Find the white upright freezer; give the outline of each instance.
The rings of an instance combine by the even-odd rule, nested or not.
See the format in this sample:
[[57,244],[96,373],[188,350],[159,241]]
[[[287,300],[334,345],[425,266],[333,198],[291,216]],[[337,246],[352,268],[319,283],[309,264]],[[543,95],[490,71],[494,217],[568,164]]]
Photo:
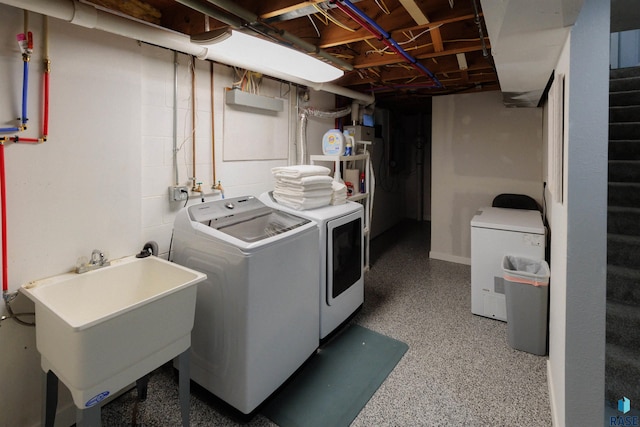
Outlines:
[[507,315],[503,281],[502,260],[505,254],[525,257],[536,260],[543,260],[545,255],[545,230],[540,212],[536,210],[528,210],[486,207],[478,210],[471,221],[471,310],[473,314],[479,315],[507,322]]

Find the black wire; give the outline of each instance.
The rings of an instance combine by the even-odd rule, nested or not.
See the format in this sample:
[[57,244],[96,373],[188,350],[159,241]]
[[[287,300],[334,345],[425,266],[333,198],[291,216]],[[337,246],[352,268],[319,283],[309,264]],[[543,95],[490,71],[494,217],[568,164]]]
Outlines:
[[173,261],[171,257],[172,243],[173,243],[174,233],[175,230],[172,230],[170,242],[168,254],[168,260],[172,262]]
[[189,193],[187,191],[183,190],[181,190],[181,193],[185,193],[187,197],[185,201],[185,205],[184,203],[183,207],[186,207],[189,200]]

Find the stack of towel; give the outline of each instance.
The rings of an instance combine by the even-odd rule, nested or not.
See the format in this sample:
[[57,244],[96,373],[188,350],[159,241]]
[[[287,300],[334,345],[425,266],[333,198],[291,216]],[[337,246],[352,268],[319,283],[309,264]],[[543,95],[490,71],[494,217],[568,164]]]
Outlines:
[[347,197],[347,188],[345,184],[341,182],[337,181],[333,181],[332,186],[333,190],[330,205],[337,205],[341,204],[346,203]]
[[313,165],[298,165],[296,166],[278,167],[272,168],[272,173],[276,180],[273,196],[277,202],[286,206],[299,210],[312,209],[328,205],[332,202],[333,190],[332,184],[334,179],[329,175],[331,170],[323,166]]

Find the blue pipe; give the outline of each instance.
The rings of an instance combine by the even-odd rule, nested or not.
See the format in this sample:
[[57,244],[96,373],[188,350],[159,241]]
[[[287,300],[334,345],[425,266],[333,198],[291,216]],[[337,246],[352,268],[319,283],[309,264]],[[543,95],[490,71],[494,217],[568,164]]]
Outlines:
[[24,66],[23,67],[23,79],[22,102],[22,115],[21,119],[23,125],[26,124],[28,120],[27,115],[27,106],[28,84],[29,66],[29,62],[26,58],[23,61]]
[[382,35],[386,40],[390,42],[397,51],[409,62],[424,72],[436,83],[437,87],[442,88],[443,86],[440,81],[436,78],[434,74],[423,65],[418,62],[417,59],[408,54],[391,36],[391,35],[381,27],[372,19],[348,0],[336,0],[341,2],[350,9]]
[[374,28],[386,39],[391,39],[391,35],[382,28],[374,21],[352,3],[348,0],[337,0],[340,1],[356,13],[364,20]]
[[20,128],[16,127],[13,127],[9,128],[0,128],[0,133],[8,133],[19,132],[20,130]]

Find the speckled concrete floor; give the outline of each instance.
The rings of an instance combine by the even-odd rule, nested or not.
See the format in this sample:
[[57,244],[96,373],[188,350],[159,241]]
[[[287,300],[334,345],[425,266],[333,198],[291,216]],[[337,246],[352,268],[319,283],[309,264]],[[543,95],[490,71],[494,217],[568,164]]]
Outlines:
[[[472,315],[470,311],[470,266],[428,259],[430,224],[404,223],[399,227],[377,238],[372,242],[371,269],[366,275],[364,308],[352,321],[407,343],[410,349],[354,421],[351,426],[522,426],[531,427],[552,425],[546,377],[546,358],[510,349],[506,340],[506,323]],[[177,386],[173,371],[168,364],[152,373],[149,385],[148,400],[136,404],[136,391],[127,392],[101,409],[104,426],[180,426]],[[192,385],[190,417],[192,426],[276,426],[260,414],[245,424],[231,417],[202,389]]]

